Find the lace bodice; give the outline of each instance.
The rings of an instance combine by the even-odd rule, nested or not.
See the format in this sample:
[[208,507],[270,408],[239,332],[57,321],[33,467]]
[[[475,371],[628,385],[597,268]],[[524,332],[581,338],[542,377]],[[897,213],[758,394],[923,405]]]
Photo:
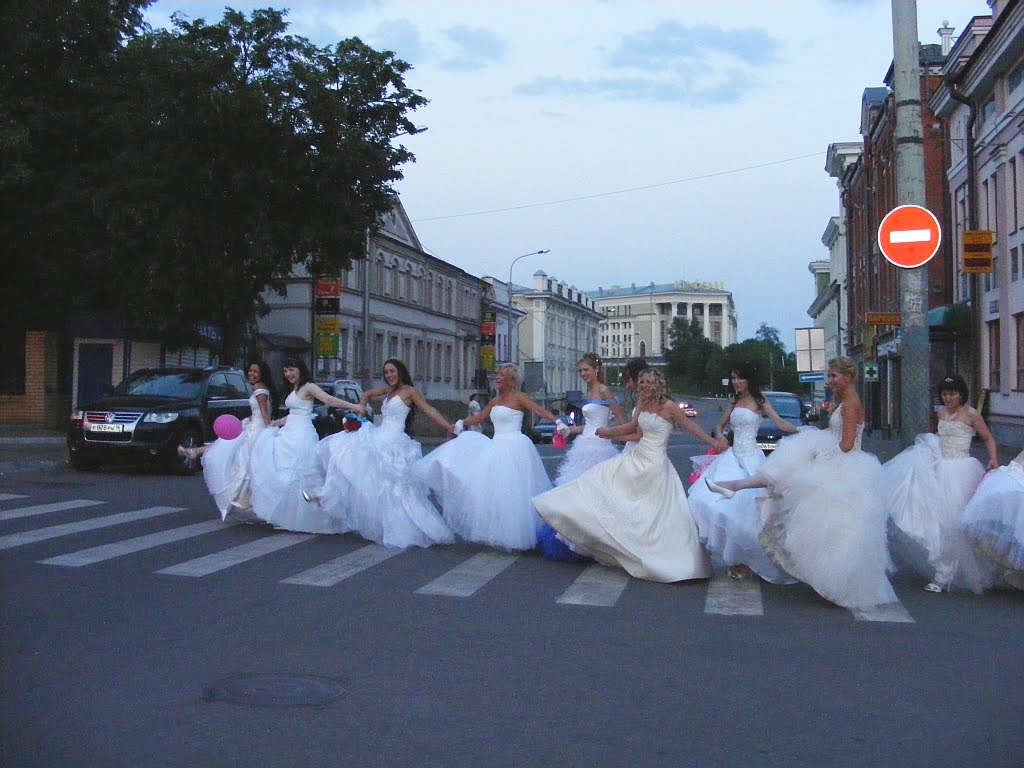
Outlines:
[[610,412],[610,406],[587,402],[582,407],[582,411],[584,415],[584,422],[583,435],[593,436],[596,430],[607,425],[609,420]]
[[[843,433],[843,419],[841,414],[842,408],[841,403],[833,412],[830,418],[829,428],[838,446],[841,442]],[[863,422],[858,424],[853,451],[860,451],[864,426]]]
[[942,456],[945,459],[965,458],[970,456],[971,441],[976,433],[972,427],[955,419],[939,419],[937,428]]
[[760,452],[756,442],[756,436],[762,417],[757,413],[747,408],[737,407],[732,410],[729,421],[730,426],[733,431],[733,452],[739,456],[752,456]]
[[404,432],[406,419],[411,409],[403,400],[400,396],[391,396],[385,400],[381,410],[382,419],[380,425],[381,429],[400,431]]
[[496,405],[491,408],[490,418],[494,427],[494,438],[513,436],[522,433],[523,412],[503,405]]
[[312,418],[314,404],[312,400],[306,400],[302,398],[293,390],[287,397],[284,404],[288,409],[290,418],[292,416]]

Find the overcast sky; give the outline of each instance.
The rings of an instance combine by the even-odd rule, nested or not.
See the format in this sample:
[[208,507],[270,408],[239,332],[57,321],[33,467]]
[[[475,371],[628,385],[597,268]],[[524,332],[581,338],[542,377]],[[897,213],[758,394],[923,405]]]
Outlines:
[[[403,140],[416,156],[397,189],[426,250],[474,275],[506,278],[516,256],[547,247],[551,253],[518,261],[513,278],[523,284],[538,268],[581,289],[679,280],[723,282],[736,301],[740,339],[751,337],[761,321],[777,328],[791,350],[795,328],[813,324],[805,312],[815,296],[808,263],[829,256],[820,239],[830,216],[838,214],[838,190],[824,170],[825,151],[831,142],[858,140],[862,90],[881,85],[893,57],[890,0],[545,0],[349,0],[234,3],[158,0],[146,15],[151,26],[167,26],[173,11],[215,22],[227,6],[246,12],[263,7],[289,8],[290,31],[323,46],[356,35],[375,48],[391,50],[412,65],[406,83],[431,101],[412,118],[430,130]],[[920,41],[940,42],[936,31],[946,19],[958,35],[974,15],[989,14],[985,0],[917,0]]]

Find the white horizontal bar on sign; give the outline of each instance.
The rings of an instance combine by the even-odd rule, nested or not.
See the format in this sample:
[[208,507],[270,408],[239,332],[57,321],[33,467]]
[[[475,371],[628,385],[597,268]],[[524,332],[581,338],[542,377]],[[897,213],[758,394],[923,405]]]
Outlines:
[[103,561],[216,531],[223,530],[229,527],[219,520],[215,522],[204,522],[137,537],[105,545],[94,547],[39,561],[40,564],[79,567]]
[[88,500],[71,500],[67,501],[17,508],[0,512],[0,520],[10,520],[50,513],[94,506],[106,503],[102,501]]
[[912,230],[895,230],[890,233],[889,240],[893,244],[905,243],[928,242],[933,239],[931,231],[927,229],[916,229]]
[[250,560],[303,542],[315,537],[314,534],[280,533],[271,535],[209,555],[181,563],[156,571],[160,574],[193,577],[201,577],[223,570]]
[[100,517],[82,521],[46,527],[18,533],[0,536],[0,550],[16,547],[73,534],[151,518],[184,510],[184,508],[158,506]]

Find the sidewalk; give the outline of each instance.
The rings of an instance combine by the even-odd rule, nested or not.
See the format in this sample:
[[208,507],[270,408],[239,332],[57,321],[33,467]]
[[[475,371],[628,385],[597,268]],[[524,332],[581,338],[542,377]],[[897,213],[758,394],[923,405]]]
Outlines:
[[64,434],[57,430],[47,429],[29,425],[0,424],[0,477],[15,472],[52,469],[63,467],[67,462],[67,452]]

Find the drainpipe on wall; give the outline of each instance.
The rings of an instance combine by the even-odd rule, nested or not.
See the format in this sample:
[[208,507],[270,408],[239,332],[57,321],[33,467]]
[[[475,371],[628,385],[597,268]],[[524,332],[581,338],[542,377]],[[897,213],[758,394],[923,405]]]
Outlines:
[[[967,226],[969,230],[977,229],[978,221],[977,198],[977,174],[974,130],[977,114],[977,108],[974,102],[963,94],[959,88],[959,76],[946,75],[945,82],[953,99],[965,105],[968,109],[968,118],[965,128],[965,149],[967,164],[967,185],[968,189]],[[982,374],[981,366],[982,358],[980,343],[982,337],[981,330],[981,310],[980,279],[978,274],[971,274],[969,280],[972,334],[976,343],[972,363],[970,391],[977,394],[981,392]]]

